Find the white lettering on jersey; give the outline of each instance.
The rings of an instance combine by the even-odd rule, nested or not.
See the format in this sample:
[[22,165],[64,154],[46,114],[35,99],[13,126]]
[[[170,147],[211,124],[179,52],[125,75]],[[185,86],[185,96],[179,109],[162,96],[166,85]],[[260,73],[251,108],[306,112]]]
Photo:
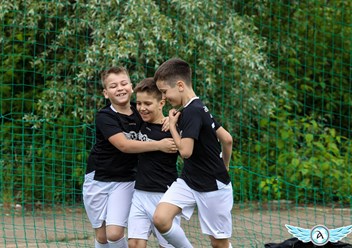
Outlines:
[[[205,112],[209,112],[209,109],[205,106],[203,106],[203,108]],[[209,114],[212,119],[213,117],[211,113],[210,112]]]
[[132,131],[128,133],[126,132],[124,132],[125,137],[129,140],[138,140],[138,134],[136,132]]
[[154,141],[154,140],[149,138],[146,134],[142,134],[140,131],[138,134],[138,139],[141,141]]

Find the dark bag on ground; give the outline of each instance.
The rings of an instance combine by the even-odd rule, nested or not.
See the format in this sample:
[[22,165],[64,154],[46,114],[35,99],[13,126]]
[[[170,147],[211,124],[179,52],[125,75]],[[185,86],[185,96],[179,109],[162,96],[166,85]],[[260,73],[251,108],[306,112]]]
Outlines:
[[269,243],[265,244],[264,248],[318,248],[322,247],[327,248],[336,248],[334,247],[343,248],[352,248],[352,245],[347,243],[339,242],[341,241],[334,243],[328,242],[328,243],[322,246],[317,246],[315,245],[311,242],[305,243],[301,241],[296,238],[292,238],[285,241],[281,243]]

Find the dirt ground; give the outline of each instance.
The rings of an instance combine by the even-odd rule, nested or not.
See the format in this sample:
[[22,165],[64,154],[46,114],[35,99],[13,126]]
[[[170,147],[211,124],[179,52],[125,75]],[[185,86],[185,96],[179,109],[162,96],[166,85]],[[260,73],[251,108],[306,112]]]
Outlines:
[[[71,247],[94,247],[93,233],[84,211],[82,208],[68,208],[55,209],[50,211],[43,211],[9,210],[0,210],[0,247],[14,248]],[[282,206],[257,206],[235,206],[233,210],[233,234],[231,241],[234,247],[264,247],[265,243],[281,242],[292,237],[288,232],[285,226],[287,224],[309,229],[319,224],[331,229],[352,224],[351,210],[342,208]],[[208,238],[201,233],[196,212],[189,222],[184,220],[182,224],[186,233],[194,247],[210,247]],[[158,247],[153,237],[148,243],[148,247]],[[346,243],[352,243],[352,234],[346,237],[342,241]]]

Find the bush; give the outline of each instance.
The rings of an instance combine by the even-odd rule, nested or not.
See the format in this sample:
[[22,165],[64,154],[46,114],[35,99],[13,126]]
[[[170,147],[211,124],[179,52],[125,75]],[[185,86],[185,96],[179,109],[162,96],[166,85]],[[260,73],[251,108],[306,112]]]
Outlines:
[[258,200],[287,199],[300,203],[317,202],[324,204],[334,201],[345,203],[349,203],[351,194],[352,170],[349,155],[352,150],[347,138],[337,135],[335,129],[327,127],[311,118],[295,118],[288,114],[283,114],[270,119],[262,119],[255,133],[253,132],[248,144],[244,144],[241,155],[237,152],[233,159],[233,165],[242,164],[242,169],[251,172],[246,174],[246,179],[241,179],[245,184],[240,187],[251,189],[250,194]]

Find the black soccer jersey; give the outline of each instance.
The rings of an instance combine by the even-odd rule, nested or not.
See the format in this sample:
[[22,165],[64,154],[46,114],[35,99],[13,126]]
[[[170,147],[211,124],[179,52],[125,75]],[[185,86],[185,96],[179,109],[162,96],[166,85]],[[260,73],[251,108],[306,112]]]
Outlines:
[[181,174],[181,178],[185,181],[190,188],[200,192],[207,192],[214,191],[218,189],[217,181],[227,185],[230,181],[229,175],[223,162],[222,155],[221,146],[217,138],[216,131],[220,126],[213,118],[204,104],[197,98],[195,98],[184,108],[178,122],[178,127],[182,138],[190,138],[194,139],[194,146],[192,156],[187,159],[184,159],[184,167]]
[[[178,154],[176,153],[174,154],[166,153],[159,151],[153,152],[147,152],[139,154],[139,161],[137,174],[136,179],[135,188],[139,190],[147,191],[152,192],[165,192],[170,185],[176,180],[178,176],[176,167],[176,163]],[[146,142],[151,141],[160,140],[164,138],[172,138],[170,132],[161,131],[162,125],[159,124],[143,123],[139,135],[139,139]]]
[[136,109],[132,106],[133,114],[128,116],[117,112],[112,108],[110,104],[99,111],[96,116],[96,142],[92,149],[88,159],[88,163],[86,173],[88,173],[95,170],[95,175],[94,179],[98,181],[104,181],[109,182],[114,181],[118,182],[135,181],[136,169],[138,162],[138,155],[136,154],[123,153],[110,143],[108,139],[115,134],[123,132],[127,139],[136,140],[138,139],[138,134],[142,121],[140,116]]

